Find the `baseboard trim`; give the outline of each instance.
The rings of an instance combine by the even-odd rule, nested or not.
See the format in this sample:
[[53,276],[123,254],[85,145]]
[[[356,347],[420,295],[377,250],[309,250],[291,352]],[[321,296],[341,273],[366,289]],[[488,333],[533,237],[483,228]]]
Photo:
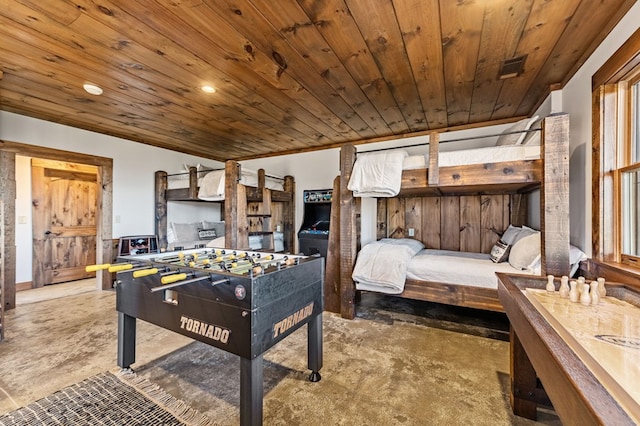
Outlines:
[[15,288],[16,292],[20,291],[29,290],[33,288],[33,284],[32,281],[30,281],[28,282],[16,283]]

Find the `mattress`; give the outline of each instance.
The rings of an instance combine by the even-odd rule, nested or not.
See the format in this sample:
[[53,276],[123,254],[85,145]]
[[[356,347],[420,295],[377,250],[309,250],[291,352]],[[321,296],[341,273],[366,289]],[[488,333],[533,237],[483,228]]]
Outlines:
[[[439,152],[438,163],[439,167],[443,167],[500,162],[530,160],[540,159],[540,146],[532,145],[505,145],[503,146],[493,146],[481,148],[444,152]],[[429,153],[422,155],[412,155],[405,158],[403,164],[403,170],[419,169],[428,167]]]
[[528,272],[513,268],[508,262],[494,263],[490,258],[490,254],[428,249],[424,249],[414,256],[408,265],[407,278],[411,279],[486,288],[497,289],[497,281],[496,272],[501,272],[517,274],[527,274]]
[[[181,173],[177,174],[168,175],[167,189],[180,189],[189,187],[189,173]],[[241,169],[240,183],[246,186],[257,187],[258,185],[258,172],[253,170]],[[284,182],[281,178],[266,176],[265,179],[265,187],[274,190],[284,190]],[[198,179],[197,184],[200,188],[202,181],[207,172],[200,171],[198,174]]]

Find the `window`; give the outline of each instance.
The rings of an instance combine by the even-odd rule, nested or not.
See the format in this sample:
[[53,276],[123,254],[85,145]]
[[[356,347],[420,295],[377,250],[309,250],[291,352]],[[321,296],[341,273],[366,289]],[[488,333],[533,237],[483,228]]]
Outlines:
[[593,154],[593,259],[609,263],[620,263],[629,267],[640,269],[640,30],[638,30],[627,41],[593,76],[593,133],[594,137]]
[[621,210],[620,231],[622,244],[621,251],[621,259],[623,263],[637,263],[640,259],[640,139],[640,81],[631,81],[629,95],[629,102],[627,106],[628,114],[628,119],[623,119],[622,125],[627,124],[629,128],[627,132],[622,132],[619,150],[630,154],[628,159],[623,157],[621,161],[623,166],[620,170],[620,199]]

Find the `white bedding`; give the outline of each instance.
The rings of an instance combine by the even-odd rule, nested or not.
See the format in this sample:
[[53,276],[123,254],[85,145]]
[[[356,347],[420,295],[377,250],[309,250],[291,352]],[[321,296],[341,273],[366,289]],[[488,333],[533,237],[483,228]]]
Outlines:
[[353,192],[354,197],[393,197],[398,194],[401,186],[401,180],[403,161],[407,154],[405,150],[393,150],[380,152],[364,153],[357,156],[350,179],[348,183],[348,189]]
[[488,254],[428,249],[424,249],[414,256],[408,264],[406,277],[411,279],[486,288],[497,289],[497,281],[496,272],[501,272],[519,274],[528,274],[532,272],[515,269],[508,262],[494,263]]
[[[438,167],[445,167],[462,165],[492,163],[510,161],[534,160],[540,158],[540,145],[504,145],[502,146],[493,146],[454,151],[443,152],[439,152],[438,163]],[[412,155],[405,158],[403,162],[403,170],[419,169],[428,167],[429,153],[422,155]]]
[[[223,169],[210,171],[206,173],[202,172],[198,172],[198,180],[197,184],[201,189],[204,184],[208,187],[202,193],[202,199],[209,201],[219,201],[224,199],[225,173]],[[189,188],[189,173],[181,173],[179,174],[173,174],[168,176],[167,188],[172,189]],[[241,168],[240,179],[240,183],[246,186],[258,187],[258,171]],[[277,177],[265,176],[265,187],[274,190],[284,190],[284,181]]]
[[356,282],[356,289],[362,290],[376,291],[391,294],[400,294],[404,289],[407,267],[410,261],[424,246],[421,242],[411,239],[382,239],[365,245],[359,253],[351,278]]

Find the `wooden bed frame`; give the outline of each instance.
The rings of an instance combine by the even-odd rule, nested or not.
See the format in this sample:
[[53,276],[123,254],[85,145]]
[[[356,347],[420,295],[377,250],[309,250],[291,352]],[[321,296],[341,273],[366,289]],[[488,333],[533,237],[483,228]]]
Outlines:
[[[439,207],[438,214],[448,215],[455,207],[460,220],[453,229],[438,228],[416,234],[413,238],[421,240],[426,247],[488,253],[510,223],[517,225],[526,224],[527,194],[536,189],[540,190],[541,253],[543,274],[566,275],[570,272],[569,257],[569,117],[565,113],[551,115],[544,119],[541,132],[541,159],[461,166],[437,167],[439,133],[430,134],[429,168],[403,171],[401,191],[397,197],[378,200],[377,238],[404,238],[409,228],[421,229],[420,223],[433,226],[433,220],[423,220],[423,216]],[[338,264],[341,285],[335,287],[334,294],[325,295],[325,299],[337,301],[327,307],[347,318],[354,318],[355,312],[356,288],[351,276],[358,250],[360,206],[358,201],[347,188],[356,155],[355,146],[348,145],[341,148],[340,202],[340,227],[337,258],[327,260]],[[407,280],[404,292],[397,296],[414,299],[495,311],[503,311],[496,290],[453,284]],[[462,203],[478,203],[481,214],[470,224]],[[498,220],[491,219],[495,214],[483,214],[487,204],[503,205],[504,212]],[[452,239],[445,235],[458,235]]]
[[[279,226],[284,235],[284,252],[294,252],[295,182],[292,176],[284,176],[283,191],[266,188],[266,175],[263,169],[258,170],[258,187],[251,187],[240,184],[240,163],[230,160],[225,163],[225,199],[221,201],[206,201],[198,199],[198,170],[194,167],[189,167],[189,184],[187,188],[168,189],[168,174],[164,171],[156,171],[155,176],[155,229],[161,248],[167,248],[167,215],[168,203],[174,201],[194,201],[206,203],[219,203],[224,211],[225,231],[225,248],[249,249],[249,235],[261,235],[273,245],[273,233]],[[262,251],[269,251],[268,247],[263,247]]]

